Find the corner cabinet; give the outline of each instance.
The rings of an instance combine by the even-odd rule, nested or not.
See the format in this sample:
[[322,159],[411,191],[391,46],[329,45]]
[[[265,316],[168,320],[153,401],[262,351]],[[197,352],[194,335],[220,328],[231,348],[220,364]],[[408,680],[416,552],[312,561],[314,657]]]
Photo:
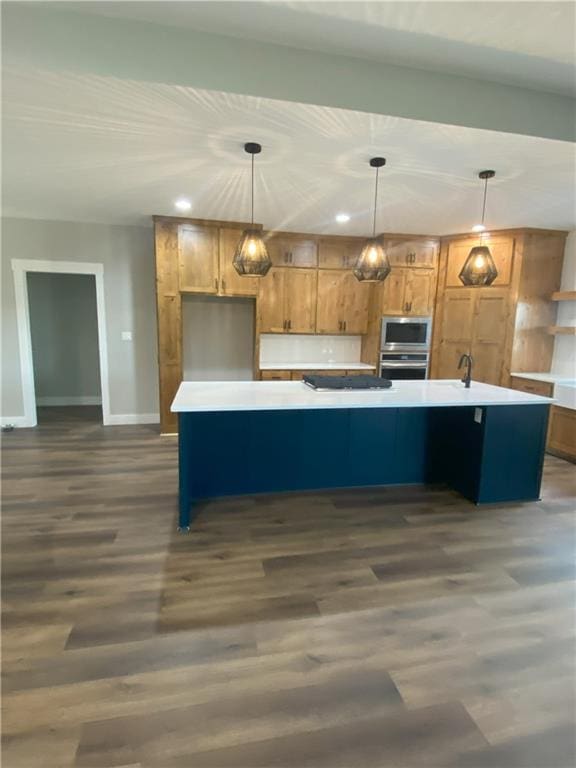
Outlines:
[[484,240],[490,247],[499,275],[490,287],[465,287],[457,277],[471,248],[479,243],[478,236],[450,238],[442,242],[430,374],[432,378],[456,378],[460,376],[457,366],[461,355],[470,352],[474,361],[472,378],[487,383],[509,387],[510,371],[549,371],[553,350],[553,339],[546,334],[546,326],[554,321],[556,309],[550,298],[560,283],[566,233],[534,230],[512,230]]
[[315,331],[316,318],[317,271],[310,269],[273,267],[266,277],[259,279],[258,317],[260,333],[311,333]]

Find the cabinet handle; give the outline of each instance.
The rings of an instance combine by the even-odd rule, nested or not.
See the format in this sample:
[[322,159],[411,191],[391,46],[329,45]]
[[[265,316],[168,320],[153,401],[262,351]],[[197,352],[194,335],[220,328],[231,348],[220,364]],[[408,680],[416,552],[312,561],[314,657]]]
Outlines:
[[218,290],[218,280],[216,277],[214,280],[214,284],[215,290]]
[[347,321],[344,321],[343,324],[343,328],[345,332],[347,328]]
[[285,319],[283,322],[283,330],[286,330],[287,328],[287,322]]
[[287,326],[288,330],[291,330],[291,320],[288,320],[287,322]]
[[225,279],[222,279],[221,284],[222,282],[222,290],[225,291],[226,291],[226,283]]

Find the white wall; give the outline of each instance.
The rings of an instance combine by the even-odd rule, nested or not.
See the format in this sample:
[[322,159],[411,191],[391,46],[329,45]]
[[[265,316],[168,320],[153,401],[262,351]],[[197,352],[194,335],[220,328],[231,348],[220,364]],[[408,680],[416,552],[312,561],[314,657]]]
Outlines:
[[263,334],[260,338],[260,363],[276,364],[283,363],[297,364],[302,363],[349,363],[360,362],[361,352],[361,336],[349,336],[302,334]]
[[[551,372],[564,376],[576,378],[576,335],[556,335]],[[571,232],[567,238],[564,259],[561,284],[561,291],[576,291],[576,230]],[[576,301],[567,301],[558,303],[557,325],[564,326],[576,326]]]
[[[157,331],[156,326],[153,227],[124,226],[86,223],[5,218],[2,222],[2,360],[1,373],[3,422],[23,416],[23,405],[13,277],[11,259],[55,260],[102,263],[104,268],[104,285],[110,393],[110,411],[116,423],[158,421]],[[132,331],[133,342],[121,341],[121,331]]]
[[95,278],[91,275],[46,273],[32,272],[27,274],[31,339],[32,343],[36,402],[41,405],[60,404],[64,405],[100,402],[100,382],[96,290]]
[[183,296],[182,315],[183,379],[190,381],[252,380],[253,376],[255,300],[249,299],[202,296],[190,296]]

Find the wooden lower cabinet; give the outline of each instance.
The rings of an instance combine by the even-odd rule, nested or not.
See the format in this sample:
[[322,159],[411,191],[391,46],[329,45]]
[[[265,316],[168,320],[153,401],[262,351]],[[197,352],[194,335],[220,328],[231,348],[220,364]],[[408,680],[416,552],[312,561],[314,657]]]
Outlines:
[[559,406],[553,405],[551,409],[548,433],[547,446],[547,450],[553,454],[571,461],[576,462],[576,411],[572,409]]
[[267,381],[301,381],[304,375],[341,376],[348,376],[375,373],[373,371],[358,369],[348,370],[344,369],[316,370],[264,370],[260,371],[260,380]]
[[291,371],[287,370],[260,370],[260,380],[265,381],[287,381],[291,380]]
[[511,376],[510,381],[510,388],[528,393],[545,397],[553,397],[553,384],[541,381]]

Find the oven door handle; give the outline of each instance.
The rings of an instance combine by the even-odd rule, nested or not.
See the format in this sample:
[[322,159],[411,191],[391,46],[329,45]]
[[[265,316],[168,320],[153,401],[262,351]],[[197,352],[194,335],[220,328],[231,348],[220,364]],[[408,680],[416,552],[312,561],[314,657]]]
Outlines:
[[381,368],[427,368],[427,363],[423,361],[414,362],[412,361],[381,361]]

